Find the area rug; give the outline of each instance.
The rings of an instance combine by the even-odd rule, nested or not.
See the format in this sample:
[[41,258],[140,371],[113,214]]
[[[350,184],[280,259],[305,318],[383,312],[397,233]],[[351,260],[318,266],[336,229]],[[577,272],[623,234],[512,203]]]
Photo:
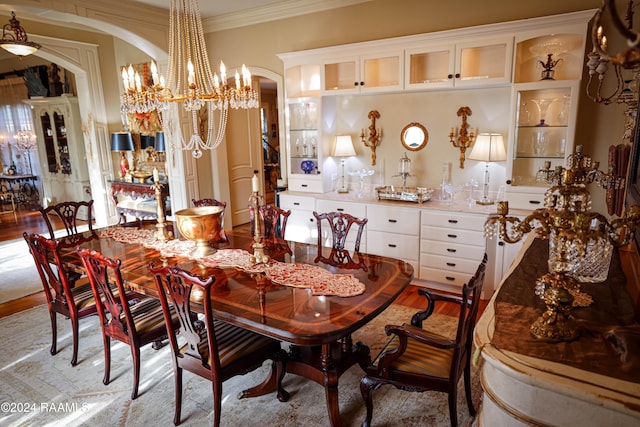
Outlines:
[[[43,290],[41,281],[36,269],[34,261],[29,252],[27,244],[24,238],[20,238],[4,242],[0,242],[0,303],[11,301]],[[56,237],[67,234],[65,230],[59,230],[54,232]],[[77,227],[80,232],[84,231],[89,228],[85,225]]]
[[[112,346],[112,382],[106,387],[101,381],[104,373],[102,343],[97,317],[80,320],[79,364],[74,368],[70,364],[72,347],[69,321],[58,320],[59,353],[54,356],[49,355],[51,334],[45,305],[0,319],[0,404],[0,426],[45,426],[62,425],[66,427],[90,425],[129,426],[172,426],[174,410],[174,383],[169,347],[155,351],[148,345],[142,351],[140,396],[134,401],[130,400],[132,384],[132,368],[129,347],[119,344]],[[285,375],[284,386],[291,393],[288,402],[279,402],[274,393],[261,397],[237,400],[239,392],[262,381],[270,369],[268,363],[254,372],[228,380],[223,384],[222,426],[329,426],[323,388],[316,383],[291,374]],[[450,426],[446,394],[433,392],[419,393],[402,392],[386,385],[374,393],[373,426]],[[210,383],[185,371],[183,382],[182,426],[203,426],[212,424],[212,393]],[[359,387],[362,370],[356,365],[343,374],[339,381],[339,401],[343,426],[359,426],[366,414]],[[405,323],[416,310],[397,305],[393,305],[355,335],[353,340],[368,343],[374,355],[385,343],[384,325]],[[454,331],[456,321],[453,317],[435,314],[424,327],[447,333]],[[463,381],[459,382],[458,417],[460,426],[472,425],[464,400]],[[474,400],[479,401],[481,392],[477,372],[474,369]]]

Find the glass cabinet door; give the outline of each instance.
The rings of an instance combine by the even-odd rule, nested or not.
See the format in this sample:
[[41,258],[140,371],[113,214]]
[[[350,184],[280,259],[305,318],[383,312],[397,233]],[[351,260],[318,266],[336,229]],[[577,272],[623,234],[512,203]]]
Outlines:
[[40,116],[43,132],[44,144],[46,155],[46,159],[47,169],[49,173],[58,173],[58,164],[56,152],[55,142],[53,134],[52,122],[49,113],[45,113]]
[[320,173],[319,166],[320,149],[319,114],[319,109],[318,102],[314,100],[307,100],[289,104],[290,116],[290,174],[309,175],[316,175]]
[[57,141],[60,164],[60,173],[70,175],[72,172],[69,149],[66,126],[65,123],[64,115],[54,113],[55,132]]
[[572,87],[556,87],[540,89],[518,90],[516,100],[518,109],[515,128],[511,185],[521,185],[546,187],[547,183],[536,181],[536,175],[539,170],[548,166],[552,169],[556,166],[564,165],[564,159],[573,149],[573,140],[572,123],[574,104]]

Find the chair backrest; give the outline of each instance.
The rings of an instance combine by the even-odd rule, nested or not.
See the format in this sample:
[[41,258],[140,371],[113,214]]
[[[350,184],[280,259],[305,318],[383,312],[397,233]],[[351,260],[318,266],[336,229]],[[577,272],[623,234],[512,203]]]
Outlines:
[[219,206],[225,209],[227,204],[226,202],[219,201],[215,199],[211,198],[204,198],[202,199],[192,199],[192,204],[193,202],[194,207],[209,206]]
[[314,211],[313,214],[315,216],[317,224],[318,246],[323,246],[322,219],[328,222],[333,240],[332,247],[339,250],[344,250],[347,237],[352,225],[355,224],[358,226],[354,247],[355,252],[359,251],[362,234],[364,227],[369,219],[366,218],[360,219],[347,213],[339,212],[318,213]]
[[[107,328],[111,331],[118,331],[130,336],[137,333],[127,299],[127,295],[120,270],[121,260],[110,258],[96,251],[84,248],[77,249],[90,282],[102,326]],[[118,295],[114,294],[112,286],[114,282],[118,290]]]
[[38,273],[41,279],[47,299],[48,304],[56,303],[69,310],[71,307],[75,307],[73,301],[68,300],[72,298],[71,287],[66,270],[62,262],[58,248],[60,243],[37,234],[31,234],[24,232],[23,236],[28,245],[30,253],[34,259]]
[[[291,212],[290,210],[284,210],[275,205],[267,205],[259,206],[260,217],[263,224],[263,237],[270,239],[281,238],[279,239],[284,239],[288,217],[290,216]],[[251,235],[253,236],[255,232],[255,215],[253,206],[249,206]]]
[[[217,342],[215,336],[211,303],[211,288],[215,280],[212,275],[206,280],[177,267],[156,266],[152,264],[149,268],[154,277],[162,307],[170,343],[174,356],[181,353],[177,338],[177,331],[172,325],[170,310],[172,305],[180,322],[179,333],[187,342],[186,354],[199,360],[204,367],[211,370],[214,376],[220,369],[220,365]],[[203,301],[205,316],[204,323],[191,314],[191,296],[194,290],[199,290],[198,301]]]
[[473,334],[477,318],[485,275],[486,266],[488,258],[486,252],[483,259],[472,278],[462,287],[462,301],[468,301],[460,305],[460,311],[456,339],[459,344],[463,344],[468,356],[470,355],[472,346]]
[[[51,216],[54,216],[62,222],[66,231],[66,236],[73,236],[79,234],[78,226],[87,223],[90,231],[92,231],[92,227],[93,219],[92,214],[93,200],[77,202],[71,201],[63,202],[40,209],[40,211],[49,231],[51,240],[55,238],[54,229]],[[82,218],[79,218],[79,213]]]

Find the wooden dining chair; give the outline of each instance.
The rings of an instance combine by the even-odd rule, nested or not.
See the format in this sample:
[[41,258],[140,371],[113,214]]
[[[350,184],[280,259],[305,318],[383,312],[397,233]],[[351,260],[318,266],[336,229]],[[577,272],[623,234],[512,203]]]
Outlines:
[[[214,426],[220,426],[222,387],[223,382],[231,377],[249,372],[262,365],[265,360],[269,359],[273,361],[272,366],[271,379],[275,379],[278,399],[284,402],[290,397],[281,384],[284,376],[286,355],[276,340],[230,324],[223,321],[214,320],[211,291],[215,277],[210,277],[206,280],[176,267],[150,266],[150,271],[154,276],[165,317],[173,359],[176,399],[175,406],[174,425],[180,424],[182,399],[182,372],[186,370],[212,382],[214,409]],[[204,320],[197,320],[192,316],[191,303],[195,298],[204,305]],[[176,327],[171,327],[170,308],[175,310],[180,321],[179,333]],[[186,341],[184,345],[178,342],[179,337]]]
[[[410,325],[405,324],[401,326],[391,325],[385,326],[386,335],[394,335],[380,353],[365,370],[365,376],[361,379],[360,387],[367,411],[362,427],[371,426],[373,407],[372,392],[384,385],[390,384],[401,390],[422,392],[432,390],[448,393],[450,420],[451,426],[457,426],[457,388],[460,377],[464,374],[465,391],[468,409],[473,417],[476,413],[471,394],[471,375],[470,360],[472,356],[472,340],[484,281],[487,258],[486,253],[474,276],[463,287],[461,295],[440,294],[430,290],[420,289],[419,293],[427,298],[427,308],[413,315]],[[460,308],[455,338],[449,338],[423,329],[422,324],[434,311],[435,303],[440,301],[458,304]]]
[[338,212],[318,213],[314,211],[313,214],[316,217],[318,240],[317,246],[323,246],[323,242],[325,235],[322,231],[323,220],[327,220],[330,230],[330,235],[332,239],[332,248],[340,250],[344,250],[348,233],[354,224],[358,226],[356,237],[353,249],[357,253],[360,249],[360,244],[363,231],[368,219],[364,218],[360,219],[344,212]]
[[76,282],[76,286],[72,287],[68,276],[68,272],[61,259],[59,251],[59,242],[36,234],[31,234],[24,232],[23,236],[27,243],[43,285],[48,308],[52,331],[52,344],[49,352],[53,355],[57,353],[57,313],[70,319],[72,328],[73,352],[71,362],[72,367],[77,364],[79,334],[78,329],[79,319],[90,315],[94,315],[97,311],[93,294],[88,279],[81,279]]
[[202,199],[192,199],[192,204],[193,202],[194,207],[209,206],[219,206],[225,209],[227,204],[226,202],[215,200],[217,199],[209,198],[204,198]]
[[[137,295],[133,301],[131,292],[127,293],[120,270],[121,260],[109,258],[98,252],[84,248],[77,249],[89,279],[95,300],[100,302],[96,305],[102,330],[105,362],[105,369],[103,382],[106,386],[110,383],[111,338],[129,345],[133,361],[133,388],[131,396],[132,401],[138,397],[140,370],[140,348],[152,342],[156,349],[162,346],[161,341],[167,337],[167,333],[160,300],[156,298]],[[112,289],[112,282],[116,285],[117,293]]]
[[[291,210],[286,210],[282,209],[277,206],[268,204],[259,207],[260,217],[263,224],[263,237],[269,239],[284,239],[288,217],[291,215]],[[255,214],[253,206],[249,206],[251,235],[255,235]]]
[[13,214],[14,219],[16,226],[18,223],[17,215],[16,210],[15,198],[12,192],[8,191],[0,191],[0,215],[5,214]]
[[[93,214],[92,212],[94,200],[77,202],[73,201],[67,201],[39,209],[42,216],[48,229],[51,240],[56,237],[54,233],[55,229],[54,224],[62,223],[66,232],[65,237],[72,237],[81,233],[79,226],[87,223],[89,231],[92,231],[93,219]],[[80,215],[87,219],[78,218]]]

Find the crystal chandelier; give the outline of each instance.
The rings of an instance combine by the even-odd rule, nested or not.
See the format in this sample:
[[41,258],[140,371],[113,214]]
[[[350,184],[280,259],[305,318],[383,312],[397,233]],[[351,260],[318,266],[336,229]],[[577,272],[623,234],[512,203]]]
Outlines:
[[34,53],[42,46],[39,44],[28,40],[28,35],[17,19],[14,11],[12,11],[9,23],[4,25],[2,39],[0,39],[0,47],[17,56],[26,56]]
[[[246,66],[242,65],[242,75],[236,70],[235,77],[235,85],[228,83],[225,64],[220,63],[220,76],[212,72],[205,43],[199,4],[197,0],[171,0],[170,11],[168,70],[166,79],[159,75],[155,62],[151,63],[152,84],[146,86],[132,66],[122,73],[124,89],[121,99],[121,110],[126,113],[158,111],[165,131],[167,124],[163,116],[171,102],[179,102],[191,116],[191,137],[186,141],[179,135],[179,144],[174,141],[174,146],[191,152],[194,158],[202,157],[202,151],[214,149],[220,145],[225,133],[229,109],[246,109],[258,107],[258,93],[252,88],[251,75]],[[199,132],[198,114],[202,108],[206,108],[208,116],[206,137],[204,140]],[[214,124],[214,110],[219,110],[219,124],[216,131]]]
[[[636,74],[640,67],[640,32],[633,29],[633,16],[634,0],[627,1],[624,20],[619,16],[615,0],[603,0],[602,4],[594,16],[591,37],[593,48],[587,55],[587,65],[589,77],[587,85],[587,95],[592,101],[606,105],[612,102],[632,104],[638,103],[635,88],[637,78]],[[610,33],[610,35],[621,36],[625,39],[628,48],[617,54],[612,55],[607,52],[610,42],[605,34],[602,22],[607,16],[613,25],[613,30],[620,34]],[[608,96],[602,93],[606,75],[610,65],[614,67],[615,77],[615,87]],[[624,79],[623,70],[634,70],[634,76],[630,79]]]

